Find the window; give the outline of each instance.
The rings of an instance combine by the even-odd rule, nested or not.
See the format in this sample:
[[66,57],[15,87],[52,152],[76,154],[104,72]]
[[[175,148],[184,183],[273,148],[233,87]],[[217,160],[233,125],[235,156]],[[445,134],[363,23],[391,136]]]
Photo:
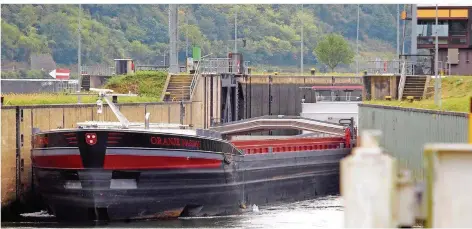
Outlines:
[[466,35],[467,29],[467,21],[451,21],[449,22],[450,34],[453,35]]
[[436,36],[435,31],[436,29],[438,33],[438,36],[448,36],[449,34],[449,26],[447,22],[445,21],[439,21],[437,27],[435,21],[422,21],[417,23],[417,36],[420,37],[426,36],[428,37],[432,37]]

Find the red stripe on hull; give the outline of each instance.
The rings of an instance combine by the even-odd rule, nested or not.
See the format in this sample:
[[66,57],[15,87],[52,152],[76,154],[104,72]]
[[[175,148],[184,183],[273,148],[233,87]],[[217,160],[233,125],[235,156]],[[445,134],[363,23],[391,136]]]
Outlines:
[[79,155],[49,155],[47,156],[34,156],[33,159],[33,165],[37,167],[44,168],[50,168],[71,169],[82,169],[84,168],[82,162],[81,156]]
[[219,168],[221,165],[221,161],[214,159],[191,158],[181,157],[154,156],[145,156],[123,155],[105,155],[104,169],[173,169],[210,168]]

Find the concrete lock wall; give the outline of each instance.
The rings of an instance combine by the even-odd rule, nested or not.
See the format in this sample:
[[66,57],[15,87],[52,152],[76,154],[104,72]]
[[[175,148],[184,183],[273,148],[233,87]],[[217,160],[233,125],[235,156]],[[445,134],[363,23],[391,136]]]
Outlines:
[[[101,117],[96,112],[96,104],[72,104],[70,105],[12,106],[2,106],[1,119],[1,134],[2,140],[1,145],[2,155],[1,170],[2,174],[1,179],[1,196],[2,210],[17,201],[21,202],[26,200],[32,183],[31,164],[31,160],[30,156],[32,143],[32,134],[33,128],[38,128],[42,131],[59,128],[72,128],[77,127],[76,123],[90,120],[95,121],[118,121],[109,107],[105,105]],[[181,106],[179,102],[172,102],[168,103],[117,104],[121,112],[132,122],[144,122],[144,117],[146,112],[151,113],[150,122],[180,123]],[[203,119],[202,112],[197,112],[201,107],[201,103],[184,102],[185,114],[182,124],[193,124],[195,128],[203,128]]]
[[426,143],[466,143],[468,135],[468,122],[467,113],[453,112],[448,112],[429,110],[383,106],[377,105],[359,104],[359,124],[358,129],[361,134],[363,130],[374,129],[383,131],[378,143],[390,154],[398,159],[400,166],[411,170],[415,179],[423,180],[423,148]]
[[[305,103],[311,103],[315,102],[316,92],[309,89],[304,89],[300,87],[309,87],[321,85],[362,85],[362,77],[341,77],[319,76],[272,76],[272,85],[269,84],[269,76],[251,76],[245,80],[240,80],[245,99],[244,104],[244,117],[251,118],[272,114],[273,115],[291,115],[298,116],[302,111],[302,99],[305,99]],[[293,135],[301,133],[297,130],[273,130],[272,135]],[[351,96],[361,96],[362,92],[353,92]],[[322,92],[322,96],[330,96],[330,92]],[[340,92],[341,97],[346,96],[344,92]],[[272,95],[272,102],[270,105],[270,95]]]

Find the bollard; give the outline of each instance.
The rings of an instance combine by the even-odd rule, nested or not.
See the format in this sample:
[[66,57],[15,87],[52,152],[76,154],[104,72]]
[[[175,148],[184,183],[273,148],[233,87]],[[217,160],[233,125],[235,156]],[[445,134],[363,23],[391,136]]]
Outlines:
[[395,210],[394,202],[396,193],[397,176],[396,169],[396,160],[388,155],[384,154],[378,144],[376,137],[380,136],[378,131],[364,131],[360,139],[360,146],[353,149],[352,154],[341,160],[340,164],[341,180],[341,193],[344,203],[344,221],[345,227],[393,228],[397,226],[395,220],[394,214]]
[[148,111],[145,115],[145,124],[144,122],[145,126],[144,124],[145,129],[149,129],[150,114]]
[[436,144],[426,144],[424,148],[426,193],[425,203],[426,215],[425,228],[431,228],[446,227],[451,228],[472,227],[472,199],[470,196],[472,192],[472,144],[463,144],[440,143]]
[[166,92],[164,97],[164,101],[169,101],[170,99],[170,92]]

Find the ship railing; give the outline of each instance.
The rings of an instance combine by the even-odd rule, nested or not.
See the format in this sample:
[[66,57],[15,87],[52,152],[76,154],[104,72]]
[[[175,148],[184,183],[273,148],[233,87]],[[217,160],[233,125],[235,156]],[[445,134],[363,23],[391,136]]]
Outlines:
[[[337,96],[326,96],[318,95],[320,96],[316,96],[316,101],[319,102],[361,102],[362,100],[362,96],[341,96],[343,95]],[[305,103],[304,101],[303,103]]]
[[[82,128],[118,128],[122,127],[122,123],[120,122],[97,121],[96,121],[88,121],[84,122],[80,122],[76,124]],[[152,129],[187,129],[191,127],[190,125],[186,125],[169,123],[149,123],[149,128]],[[145,128],[145,123],[139,122],[129,122],[128,124],[128,128]]]
[[327,124],[342,126],[344,126],[344,125],[337,123],[330,122],[326,121],[313,119],[299,116],[281,115],[266,115],[262,116],[244,119],[236,121],[229,122],[223,123],[225,122],[214,122],[214,126],[212,127],[218,127],[222,126],[235,124],[264,119],[300,119],[308,121],[313,121],[322,123]]
[[277,145],[277,144],[269,146],[249,147],[237,147],[240,149],[246,154],[262,154],[271,153],[292,152],[296,152],[309,151],[318,150],[339,149],[346,148],[345,143],[343,142],[330,142],[328,143],[324,143],[302,144],[281,144]]

